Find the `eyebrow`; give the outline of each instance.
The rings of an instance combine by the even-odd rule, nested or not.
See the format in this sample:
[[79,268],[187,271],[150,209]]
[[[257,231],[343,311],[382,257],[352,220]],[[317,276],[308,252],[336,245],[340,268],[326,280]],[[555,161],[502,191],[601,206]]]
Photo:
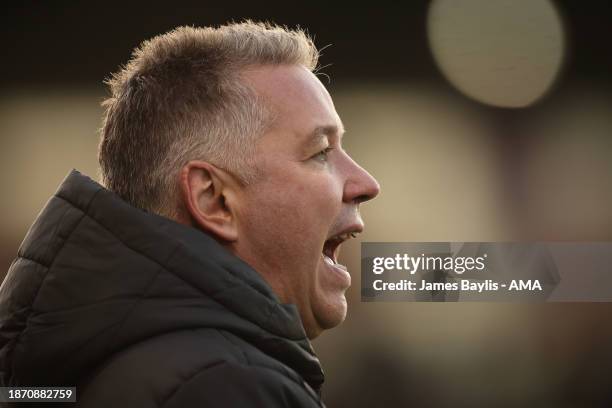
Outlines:
[[331,125],[317,126],[311,133],[305,143],[309,146],[313,146],[319,144],[320,140],[325,138],[329,136],[336,135],[340,140],[345,132],[343,125],[341,123],[341,127],[339,128],[335,125]]

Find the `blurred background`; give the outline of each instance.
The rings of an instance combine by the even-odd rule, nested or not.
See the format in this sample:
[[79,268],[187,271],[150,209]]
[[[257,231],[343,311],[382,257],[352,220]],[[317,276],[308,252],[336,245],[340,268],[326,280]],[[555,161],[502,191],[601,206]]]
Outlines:
[[491,0],[434,0],[342,6],[316,1],[306,3],[206,2],[87,3],[72,1],[22,1],[3,6],[0,28],[3,42],[0,82],[0,217],[0,276],[6,272],[29,225],[72,167],[98,178],[96,151],[105,89],[102,81],[129,59],[132,49],[145,39],[180,25],[207,25],[248,18],[307,28],[323,51],[321,79],[329,89],[347,129],[345,148],[383,185],[380,197],[362,208],[367,232],[345,246],[341,261],[352,271],[353,285],[349,292],[349,316],[344,324],[313,342],[328,376],[323,396],[329,407],[597,407],[612,406],[612,305],[603,303],[525,304],[454,303],[360,303],[359,241],[612,241],[612,3],[607,1]]

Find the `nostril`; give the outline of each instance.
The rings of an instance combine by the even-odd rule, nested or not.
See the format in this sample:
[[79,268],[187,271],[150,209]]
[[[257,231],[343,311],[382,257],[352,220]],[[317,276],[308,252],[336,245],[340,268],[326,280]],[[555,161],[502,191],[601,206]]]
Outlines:
[[361,187],[360,191],[356,191],[355,197],[351,199],[357,204],[367,201],[371,200],[377,196],[380,191],[380,187],[378,183],[372,177],[371,183],[366,184],[366,185]]
[[365,170],[357,164],[353,162],[354,164],[354,169],[349,174],[344,187],[344,201],[346,202],[361,203],[375,198],[380,193],[380,186],[376,179]]
[[358,204],[372,199],[376,196],[373,194],[362,194],[354,199],[355,203],[356,203]]

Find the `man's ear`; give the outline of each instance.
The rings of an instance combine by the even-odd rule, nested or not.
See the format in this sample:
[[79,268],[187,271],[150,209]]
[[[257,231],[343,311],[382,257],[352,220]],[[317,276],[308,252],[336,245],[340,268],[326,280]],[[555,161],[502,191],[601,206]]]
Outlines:
[[235,214],[227,199],[228,189],[232,188],[229,178],[219,169],[210,163],[199,161],[190,161],[181,169],[180,178],[180,188],[185,208],[193,224],[205,231],[213,234],[217,238],[229,242],[237,241],[238,235]]

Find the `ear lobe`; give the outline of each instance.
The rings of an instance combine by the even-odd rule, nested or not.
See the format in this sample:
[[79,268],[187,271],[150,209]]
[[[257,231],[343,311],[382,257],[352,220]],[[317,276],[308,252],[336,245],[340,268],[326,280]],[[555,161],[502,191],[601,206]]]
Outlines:
[[227,202],[225,194],[229,187],[219,173],[217,168],[209,163],[200,161],[190,161],[181,169],[180,178],[180,186],[185,208],[191,219],[192,224],[211,234],[222,241],[233,242],[237,240],[236,218]]

